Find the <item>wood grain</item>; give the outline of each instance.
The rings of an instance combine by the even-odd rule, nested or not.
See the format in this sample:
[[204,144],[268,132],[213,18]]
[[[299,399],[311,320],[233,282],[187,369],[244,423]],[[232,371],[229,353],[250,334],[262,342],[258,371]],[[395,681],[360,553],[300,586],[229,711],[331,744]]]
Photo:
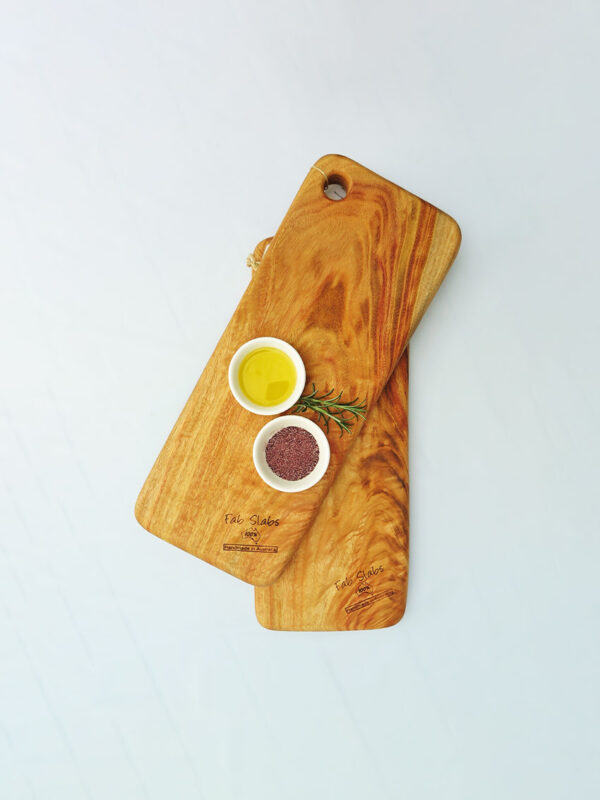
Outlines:
[[368,629],[387,627],[399,621],[404,614],[407,592],[409,550],[408,433],[408,347],[356,440],[320,508],[310,529],[279,579],[269,587],[255,587],[255,606],[257,619],[264,627],[275,630],[320,631]]
[[[330,435],[331,459],[327,475],[312,489],[292,495],[280,493],[265,485],[255,471],[251,455],[253,439],[268,418],[251,415],[237,404],[228,390],[227,369],[232,355],[244,341],[257,336],[279,336],[299,350],[307,369],[307,382],[366,399],[369,410],[374,407],[415,328],[453,260],[460,242],[460,229],[449,216],[351,160],[336,155],[322,157],[316,165],[328,175],[340,176],[348,190],[347,198],[338,202],[325,198],[321,173],[311,169],[270,245],[257,274],[244,295],[146,481],[136,504],[136,518],[151,532],[246,581],[264,586],[276,580],[294,553],[328,491],[355,436]],[[258,543],[244,536],[253,527],[261,534]]]

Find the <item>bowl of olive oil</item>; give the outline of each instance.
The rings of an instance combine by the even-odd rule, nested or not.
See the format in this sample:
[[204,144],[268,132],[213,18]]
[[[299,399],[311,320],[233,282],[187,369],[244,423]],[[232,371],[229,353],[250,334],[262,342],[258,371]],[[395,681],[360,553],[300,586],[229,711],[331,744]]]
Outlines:
[[262,415],[276,415],[291,408],[301,396],[306,380],[305,368],[301,357],[293,347],[283,340],[272,337],[260,337],[247,342],[238,349],[232,358],[229,367],[229,384],[233,395],[240,405],[251,412]]

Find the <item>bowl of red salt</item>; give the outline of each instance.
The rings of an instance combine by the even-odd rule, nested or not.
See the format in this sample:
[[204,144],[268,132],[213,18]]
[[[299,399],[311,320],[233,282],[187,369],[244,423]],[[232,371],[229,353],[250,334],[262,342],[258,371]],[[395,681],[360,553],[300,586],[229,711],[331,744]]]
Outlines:
[[314,421],[298,415],[286,415],[270,421],[260,430],[254,442],[253,453],[254,464],[261,478],[272,488],[285,492],[300,492],[313,486],[325,475],[330,459],[330,446],[324,431]]

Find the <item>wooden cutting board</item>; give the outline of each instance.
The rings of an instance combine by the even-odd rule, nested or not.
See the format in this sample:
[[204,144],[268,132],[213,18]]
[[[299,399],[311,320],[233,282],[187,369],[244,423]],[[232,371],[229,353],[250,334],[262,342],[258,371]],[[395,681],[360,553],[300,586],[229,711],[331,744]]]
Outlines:
[[[257,336],[278,336],[297,348],[306,365],[308,386],[314,382],[319,390],[343,391],[345,398],[360,397],[373,409],[411,335],[454,258],[460,242],[460,230],[450,216],[349,159],[333,155],[323,157],[308,174],[267,251],[257,275],[243,297],[149,475],[136,504],[136,518],[149,531],[240,578],[260,586],[277,580],[310,526],[361,426],[358,422],[353,436],[330,435],[331,461],[325,477],[311,490],[286,495],[268,487],[255,472],[251,444],[267,418],[250,414],[236,403],[229,390],[226,374],[231,357],[242,343]],[[323,174],[345,185],[346,199],[335,201],[325,196]],[[244,534],[256,528],[260,537],[249,539]]]
[[279,579],[268,587],[255,587],[255,606],[257,619],[263,626],[274,630],[321,631],[366,629],[387,627],[399,621],[405,611],[408,573],[409,518],[408,467],[408,353],[407,349],[362,429],[321,506],[309,531]]

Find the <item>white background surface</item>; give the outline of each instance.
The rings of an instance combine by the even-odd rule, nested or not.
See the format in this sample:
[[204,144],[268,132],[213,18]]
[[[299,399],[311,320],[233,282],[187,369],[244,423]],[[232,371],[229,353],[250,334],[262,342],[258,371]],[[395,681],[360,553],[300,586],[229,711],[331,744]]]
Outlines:
[[[598,323],[598,5],[593,2],[218,2],[40,2],[1,2],[0,245],[1,436],[0,577],[0,795],[4,798],[211,798],[301,798],[588,799],[598,797],[599,642]],[[133,505],[141,484],[249,280],[243,260],[256,242],[274,231],[312,162],[327,152],[344,153],[445,209],[461,223],[464,239],[458,259],[413,340],[411,372],[411,580],[406,617],[392,630],[351,634],[278,634],[262,630],[254,619],[252,589],[144,532],[133,519]]]

